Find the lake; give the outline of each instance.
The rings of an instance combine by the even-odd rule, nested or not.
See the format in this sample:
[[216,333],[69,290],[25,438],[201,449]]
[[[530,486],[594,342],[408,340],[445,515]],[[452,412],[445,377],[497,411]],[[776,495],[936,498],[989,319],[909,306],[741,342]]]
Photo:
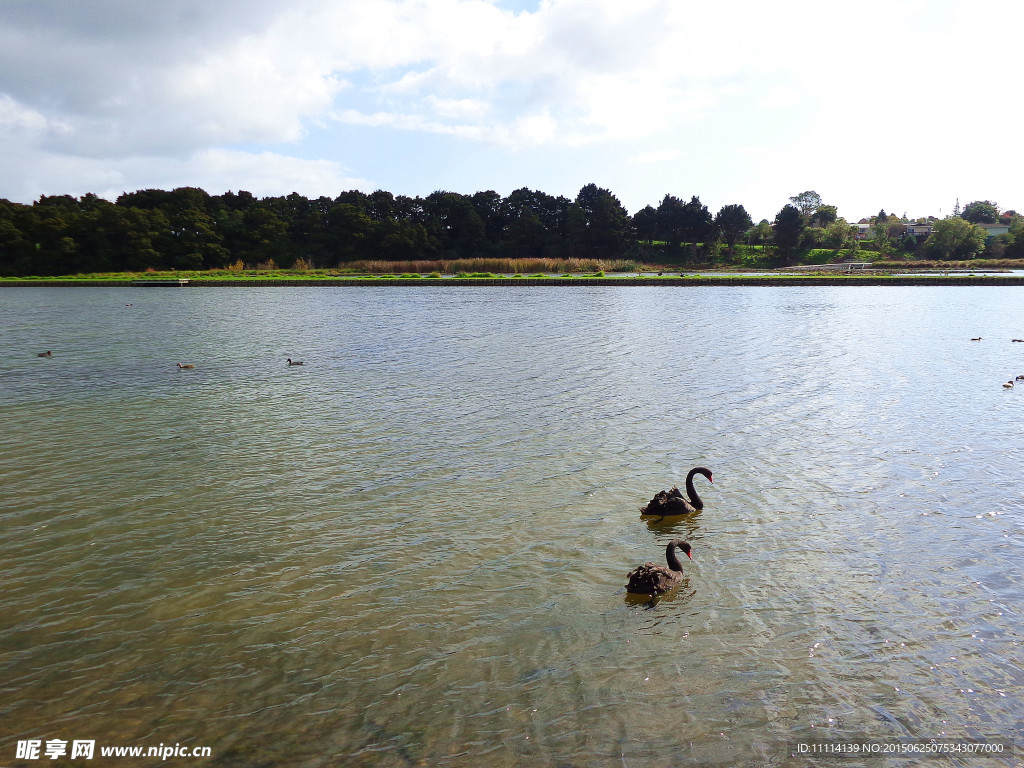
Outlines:
[[[40,765],[15,758],[19,740],[94,740],[97,765],[197,764],[196,759],[102,759],[100,747],[120,745],[210,747],[212,766],[784,766],[798,742],[909,739],[1015,739],[1023,725],[1024,386],[1001,387],[1023,371],[1024,287],[638,287],[29,288],[0,290],[0,544],[4,553],[0,664],[3,765]],[[666,543],[681,537],[694,547],[681,586],[656,600],[626,596],[625,573],[645,561],[664,562]],[[696,466],[712,468],[715,484],[695,479],[706,508],[689,518],[641,518],[638,508]],[[928,765],[975,765],[969,757],[928,759]],[[1014,765],[1007,753],[983,764]],[[880,765],[855,757],[842,765]]]

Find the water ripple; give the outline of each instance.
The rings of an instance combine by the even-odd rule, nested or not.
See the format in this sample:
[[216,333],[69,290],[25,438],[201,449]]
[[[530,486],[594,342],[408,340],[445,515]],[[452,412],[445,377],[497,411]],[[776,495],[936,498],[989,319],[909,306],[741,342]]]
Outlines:
[[[104,744],[191,742],[214,747],[213,764],[310,765],[783,765],[788,743],[803,737],[994,736],[1015,734],[1023,713],[1018,561],[1024,548],[1015,396],[998,385],[1023,370],[1012,344],[969,342],[1016,337],[1024,317],[1015,288],[554,288],[213,290],[39,289],[6,292],[0,310],[1,478],[6,611],[0,621],[0,669],[10,738],[94,738]],[[681,536],[694,545],[682,586],[654,602],[626,598],[625,573]],[[704,512],[683,519],[641,519],[637,508],[696,464],[715,469]]]

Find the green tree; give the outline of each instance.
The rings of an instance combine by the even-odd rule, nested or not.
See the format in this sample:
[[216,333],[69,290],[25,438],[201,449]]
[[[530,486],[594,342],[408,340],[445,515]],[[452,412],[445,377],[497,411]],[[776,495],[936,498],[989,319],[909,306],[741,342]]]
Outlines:
[[465,258],[482,256],[485,248],[485,227],[473,204],[472,199],[464,195],[445,191],[436,191],[424,199],[424,210],[428,217],[425,223],[428,233],[436,237],[445,255],[450,258]]
[[667,193],[660,203],[656,211],[657,219],[657,228],[658,238],[665,241],[671,250],[676,248],[683,239],[682,230],[685,218],[683,211],[684,205],[680,199]]
[[837,250],[850,247],[856,241],[854,237],[854,231],[851,225],[843,218],[838,218],[825,227],[822,242],[825,247]]
[[891,218],[882,208],[879,212],[871,221],[872,227],[871,229],[875,250],[880,254],[884,255],[892,252],[892,239],[890,235],[889,229]]
[[967,204],[962,211],[961,216],[964,220],[977,224],[990,223],[997,223],[999,220],[999,210],[996,204],[987,200],[982,201],[975,201]]
[[984,248],[986,235],[982,228],[960,217],[951,217],[935,222],[932,232],[922,245],[922,250],[926,257],[939,260],[960,259],[970,259]]
[[[348,202],[336,202],[329,211],[325,224],[325,228],[330,246],[339,262],[352,261],[367,258],[374,258],[374,246],[390,233],[383,232],[376,226],[374,221],[359,205]],[[408,255],[399,253],[398,259]]]
[[793,205],[786,204],[777,214],[774,221],[773,235],[774,243],[784,255],[790,255],[798,246],[804,227],[804,220],[799,210]]
[[838,219],[838,210],[836,206],[830,205],[820,205],[815,211],[812,218],[812,224],[819,227],[826,228]]
[[641,241],[646,242],[649,246],[652,245],[657,233],[657,212],[652,206],[648,205],[638,211],[633,215],[631,223],[635,236]]
[[806,222],[810,219],[815,212],[821,207],[823,202],[821,196],[813,190],[809,190],[789,198],[790,202],[799,212]]
[[1010,233],[1012,238],[1005,248],[1004,256],[1008,258],[1019,259],[1024,259],[1024,228],[1022,228]]
[[381,190],[377,190],[367,196],[362,207],[370,218],[378,222],[392,221],[396,218],[394,196],[389,192]]
[[476,213],[484,225],[485,237],[489,246],[495,246],[500,241],[505,228],[508,222],[505,217],[505,210],[504,201],[498,193],[492,190],[477,192],[471,198]]
[[726,243],[730,254],[734,252],[736,244],[752,226],[753,221],[742,204],[731,204],[722,207],[715,216],[714,223],[718,231]]
[[514,258],[557,258],[563,255],[568,214],[571,203],[567,198],[560,196],[556,198],[539,191],[533,191],[524,187],[514,191],[502,202],[503,218],[507,223],[499,244],[502,253]]
[[33,272],[36,249],[34,245],[26,236],[22,229],[28,208],[0,198],[0,275],[24,275]]
[[753,227],[748,231],[747,236],[749,240],[756,244],[760,244],[763,251],[772,238],[772,227],[770,222],[766,219],[762,219],[758,224]]
[[581,189],[569,211],[568,234],[571,248],[577,255],[600,259],[618,259],[626,252],[629,217],[626,210],[612,193],[591,183]]
[[702,243],[706,244],[715,238],[716,232],[713,216],[706,206],[702,204],[697,196],[693,196],[690,201],[683,206],[681,214],[681,227],[680,232],[683,241],[691,246],[691,258],[696,262],[698,244]]
[[808,226],[803,229],[800,236],[799,247],[802,249],[814,249],[819,248],[823,245],[824,237],[824,230],[819,227]]

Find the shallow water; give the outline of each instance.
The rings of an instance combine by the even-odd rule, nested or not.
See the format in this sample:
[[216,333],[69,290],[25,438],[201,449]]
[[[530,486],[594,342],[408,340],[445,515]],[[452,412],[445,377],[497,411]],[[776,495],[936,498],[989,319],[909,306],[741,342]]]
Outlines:
[[[783,765],[800,739],[1016,738],[1024,721],[1020,567],[1024,546],[1021,429],[1024,388],[1002,389],[1024,363],[1024,289],[1012,287],[605,287],[381,288],[21,288],[0,292],[0,512],[5,610],[0,615],[1,759],[11,765],[18,739],[93,739],[99,745],[185,744],[211,747],[210,766],[574,766]],[[682,586],[653,604],[624,594],[625,572],[646,560],[660,561],[673,537],[694,546]],[[715,485],[696,479],[707,508],[691,518],[641,519],[637,508],[697,464],[714,469]]]

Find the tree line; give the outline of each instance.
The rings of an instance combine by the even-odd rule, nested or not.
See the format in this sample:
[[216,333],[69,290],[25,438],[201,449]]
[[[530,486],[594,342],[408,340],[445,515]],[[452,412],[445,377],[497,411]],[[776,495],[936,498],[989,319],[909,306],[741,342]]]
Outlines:
[[244,191],[213,195],[195,187],[125,193],[112,202],[92,194],[43,196],[29,206],[0,199],[0,275],[57,275],[98,272],[276,267],[324,268],[359,260],[398,261],[470,258],[631,259],[685,263],[730,262],[743,248],[758,247],[777,263],[784,263],[802,248],[856,248],[856,230],[813,192],[800,193],[770,221],[754,223],[742,204],[724,205],[715,215],[694,195],[689,201],[667,194],[657,206],[646,206],[631,216],[611,191],[587,183],[573,199],[523,188],[503,197],[492,190],[466,195],[441,190],[421,198],[376,192],[345,191],[335,198],[309,199],[299,194],[260,198]]

